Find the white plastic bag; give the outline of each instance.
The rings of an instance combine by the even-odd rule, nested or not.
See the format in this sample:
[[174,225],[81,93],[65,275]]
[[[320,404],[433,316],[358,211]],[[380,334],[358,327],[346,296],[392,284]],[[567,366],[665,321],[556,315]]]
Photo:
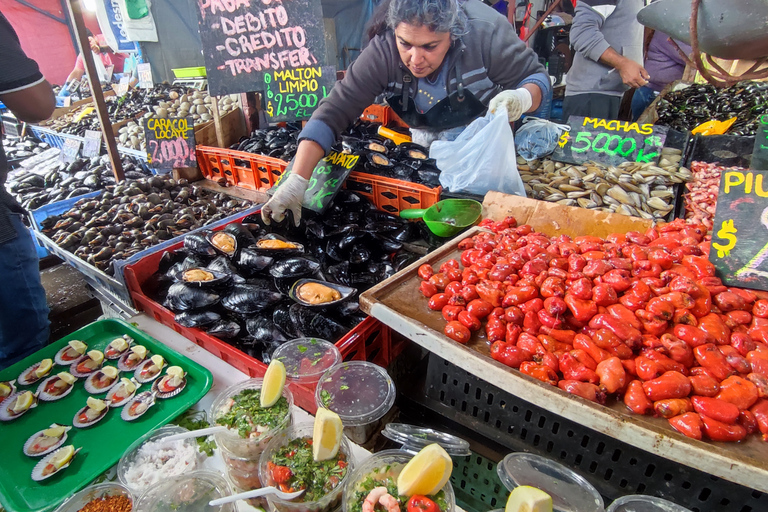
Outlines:
[[441,170],[440,181],[442,186],[452,192],[462,192],[483,195],[492,190],[526,197],[525,190],[517,169],[515,147],[513,133],[509,124],[506,111],[496,114],[488,113],[485,117],[474,120],[454,141],[434,141],[430,149],[430,157],[436,160],[437,167]]

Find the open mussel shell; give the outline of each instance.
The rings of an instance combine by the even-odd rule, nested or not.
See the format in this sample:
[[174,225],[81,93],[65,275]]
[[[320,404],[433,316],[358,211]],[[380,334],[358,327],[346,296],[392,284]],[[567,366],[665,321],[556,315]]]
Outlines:
[[388,149],[384,143],[376,140],[370,140],[363,143],[363,148],[369,151],[387,155]]
[[42,361],[37,362],[23,371],[21,373],[17,379],[17,383],[24,386],[31,385],[39,381],[47,376],[53,368],[51,367],[45,375],[38,377],[35,373],[35,371],[39,366]]
[[70,366],[69,373],[76,377],[80,378],[84,378],[89,376],[99,370],[100,370],[103,365],[103,362],[93,369],[84,369],[81,364],[91,359],[87,354],[85,354],[82,356]]
[[166,383],[170,376],[166,375],[152,383],[152,391],[159,399],[166,399],[174,397],[183,391],[187,384],[186,372],[185,375],[178,387],[172,388],[167,387]]
[[48,428],[39,431],[30,436],[23,446],[23,453],[31,458],[43,456],[57,449],[65,443],[68,437],[67,433],[72,427],[66,426],[63,434],[59,437],[55,443],[39,451],[35,450],[35,442],[40,438],[44,438],[43,432]]
[[[140,364],[136,369],[134,373],[134,378],[138,383],[142,384],[150,382],[158,377],[162,373],[162,368],[158,368],[155,364],[151,359],[147,359]],[[153,366],[156,371],[153,371],[150,367],[150,365]],[[143,373],[146,368],[147,372]]]
[[234,256],[238,248],[238,241],[236,236],[231,233],[223,231],[209,232],[206,237],[211,246],[218,252],[230,258]]
[[106,415],[110,408],[111,403],[107,400],[104,401],[107,405],[99,414],[99,415],[92,420],[85,422],[80,421],[79,416],[83,413],[89,408],[87,405],[77,411],[73,419],[73,426],[79,428],[86,428],[91,426],[97,423],[103,419]]
[[[78,353],[68,345],[66,345],[58,351],[54,357],[54,363],[64,366],[70,365],[82,357],[83,354]],[[76,354],[76,356],[72,357],[72,354]],[[87,352],[87,346],[86,349]]]
[[126,372],[133,371],[135,368],[149,357],[151,356],[150,352],[148,351],[144,358],[140,360],[136,361],[127,359],[134,352],[128,351],[119,358],[117,365],[119,370]]
[[377,169],[389,169],[393,167],[393,164],[389,158],[385,155],[381,153],[373,151],[369,151],[371,152],[366,153],[367,164]]
[[25,391],[19,391],[12,394],[0,403],[0,421],[11,421],[18,418],[37,406],[39,401],[36,393],[35,395],[32,404],[26,409],[18,413],[14,413],[11,409],[17,397]]
[[274,263],[269,270],[270,275],[276,278],[294,278],[310,276],[321,270],[321,266],[318,262],[302,257],[291,257]]
[[[345,286],[340,284],[311,279],[300,279],[294,283],[290,290],[289,295],[292,299],[303,306],[313,308],[328,308],[342,303],[347,300],[351,299],[358,291],[354,288]],[[301,292],[305,287],[310,288],[324,287],[331,290],[335,290],[339,294],[339,298],[334,300],[329,300],[322,302],[309,302],[301,298]]]
[[298,243],[286,240],[276,235],[268,235],[260,239],[250,248],[260,254],[275,257],[283,257],[301,254],[305,252],[304,246]]
[[415,143],[410,143],[406,142],[400,144],[397,149],[399,154],[404,158],[415,160],[427,160],[429,157],[429,151],[425,147]]
[[155,403],[156,394],[151,391],[145,391],[138,394],[125,405],[121,412],[121,418],[125,421],[132,421],[137,419],[147,412]]
[[121,407],[132,399],[135,395],[138,388],[140,384],[133,379],[132,379],[136,387],[133,392],[121,399],[116,399],[115,396],[120,387],[120,380],[111,387],[108,392],[105,398],[108,403],[109,401],[109,406],[113,408]]
[[73,454],[71,459],[61,466],[49,474],[45,475],[43,474],[43,470],[49,465],[51,460],[55,457],[58,450],[59,450],[64,448],[59,448],[55,451],[50,453],[37,463],[33,469],[31,475],[32,480],[37,481],[41,481],[51,477],[57,474],[70,466],[74,458],[81,449],[82,448],[77,448]]
[[115,360],[119,359],[121,355],[128,351],[135,340],[131,337],[126,334],[121,337],[127,342],[127,348],[121,351],[116,349],[112,346],[112,342],[105,348],[104,353],[105,358],[109,360]]
[[91,394],[98,394],[106,392],[112,388],[115,384],[115,383],[120,381],[120,373],[112,380],[110,380],[107,384],[103,386],[99,386],[98,380],[103,374],[101,370],[95,372],[88,377],[85,382],[84,387],[87,392]]
[[15,385],[16,380],[11,380],[9,381],[0,381],[0,384],[2,384],[6,385],[9,389],[10,390],[6,393],[8,394],[0,395],[0,402],[6,398],[7,397],[15,393],[17,389]]
[[37,393],[40,400],[47,402],[56,401],[65,397],[72,392],[75,386],[75,383],[70,384],[58,394],[52,394],[45,391],[48,384],[57,380],[60,380],[57,374],[47,378],[38,386]]
[[178,272],[174,277],[177,281],[182,282],[190,286],[205,287],[211,287],[225,284],[231,279],[231,274],[204,267],[196,267]]

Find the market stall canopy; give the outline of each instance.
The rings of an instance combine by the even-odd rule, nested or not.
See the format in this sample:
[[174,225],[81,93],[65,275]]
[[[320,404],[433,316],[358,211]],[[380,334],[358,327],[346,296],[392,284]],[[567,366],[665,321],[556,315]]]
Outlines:
[[[768,56],[768,4],[763,0],[701,0],[697,21],[699,43],[701,51],[715,57],[726,59],[757,59]],[[643,8],[638,14],[638,21],[648,27],[665,33],[676,39],[691,44],[689,24],[691,16],[691,0],[659,0]]]

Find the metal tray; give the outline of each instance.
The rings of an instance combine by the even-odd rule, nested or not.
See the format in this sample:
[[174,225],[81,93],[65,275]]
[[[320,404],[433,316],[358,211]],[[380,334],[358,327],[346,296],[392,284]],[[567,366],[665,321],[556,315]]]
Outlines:
[[[491,359],[487,341],[474,335],[468,344],[463,345],[451,340],[443,334],[445,322],[440,312],[428,310],[425,299],[418,291],[419,281],[417,270],[420,265],[428,263],[436,267],[450,259],[458,259],[461,252],[457,247],[460,240],[477,234],[482,228],[475,228],[423,258],[361,295],[360,302],[362,310],[444,359],[494,385],[535,405],[643,450],[760,491],[768,492],[768,444],[753,435],[744,443],[720,443],[696,441],[674,431],[666,420],[628,413],[623,403],[615,403],[611,406],[601,406],[534,379]],[[570,209],[562,211],[556,222],[570,226],[567,214]],[[583,234],[589,234],[586,229],[587,224],[582,224]],[[549,235],[553,231],[541,230]]]
[[[170,421],[203,397],[212,385],[213,379],[210,371],[125,322],[117,319],[109,319],[95,322],[67,336],[0,372],[0,380],[16,379],[23,370],[44,358],[52,358],[69,340],[79,339],[87,343],[89,349],[104,349],[111,340],[127,333],[154,354],[161,354],[170,365],[180,365],[187,373],[187,386],[178,396],[164,400],[160,400],[140,418],[131,422],[122,421],[119,408],[110,409],[105,418],[90,428],[69,430],[67,443],[82,448],[69,468],[43,482],[35,483],[30,476],[33,468],[40,458],[30,458],[23,454],[22,446],[31,435],[55,422],[64,425],[71,425],[75,413],[84,406],[88,395],[83,386],[84,379],[79,379],[73,391],[66,397],[54,402],[40,402],[38,406],[14,421],[0,423],[0,462],[0,502],[6,510],[14,512],[41,512],[51,510],[66,498],[87,485],[95,478],[115,464],[133,442],[148,432]],[[36,390],[40,382],[28,386],[19,386],[19,390]],[[140,386],[136,393],[151,389],[151,382]],[[51,375],[68,369],[55,364]]]

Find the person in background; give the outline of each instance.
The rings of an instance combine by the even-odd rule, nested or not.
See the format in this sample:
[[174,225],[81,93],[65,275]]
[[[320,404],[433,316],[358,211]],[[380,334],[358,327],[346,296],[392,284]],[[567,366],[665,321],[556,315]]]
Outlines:
[[[105,69],[113,65],[113,74],[117,74],[122,73],[125,59],[125,54],[115,53],[107,43],[105,37],[101,34],[94,36],[90,30],[87,30],[89,43],[91,51],[99,57]],[[59,97],[67,97],[70,93],[69,86],[74,80],[82,81],[85,71],[85,66],[82,53],[80,53],[76,60],[75,66],[68,76],[59,93]]]
[[581,0],[577,3],[570,33],[571,46],[576,50],[572,66],[566,75],[566,88],[563,106],[563,119],[567,121],[570,115],[610,119],[617,119],[622,96],[628,88],[646,86],[651,77],[642,65],[643,26],[636,19],[637,13],[644,5],[643,0]]
[[414,142],[428,146],[435,140],[454,140],[466,126],[489,110],[506,113],[511,123],[524,114],[548,107],[551,96],[550,79],[534,52],[524,45],[507,19],[479,0],[391,0],[386,7],[386,26],[370,28],[371,41],[349,68],[343,80],[336,83],[328,96],[322,101],[301,133],[297,153],[293,161],[293,170],[262,209],[262,217],[266,223],[283,220],[286,210],[291,210],[297,226],[301,216],[301,204],[312,172],[343,130],[352,123],[382,92],[394,112],[410,126]]
[[[635,90],[631,101],[632,118],[636,121],[645,110],[668,84],[681,79],[686,65],[685,61],[667,34],[655,30],[645,29],[649,32],[646,37],[647,47],[645,54],[645,68],[651,76],[649,83]],[[683,42],[674,41],[687,56],[692,52],[691,47]]]
[[[3,281],[0,287],[0,370],[45,346],[49,337],[48,309],[45,291],[41,283],[38,258],[31,234],[22,221],[23,209],[5,189],[8,168],[5,154],[0,143],[0,273]],[[55,109],[55,98],[51,86],[43,77],[36,62],[25,55],[15,31],[5,17],[0,12],[0,100],[21,120],[27,122],[37,122],[47,119]]]

